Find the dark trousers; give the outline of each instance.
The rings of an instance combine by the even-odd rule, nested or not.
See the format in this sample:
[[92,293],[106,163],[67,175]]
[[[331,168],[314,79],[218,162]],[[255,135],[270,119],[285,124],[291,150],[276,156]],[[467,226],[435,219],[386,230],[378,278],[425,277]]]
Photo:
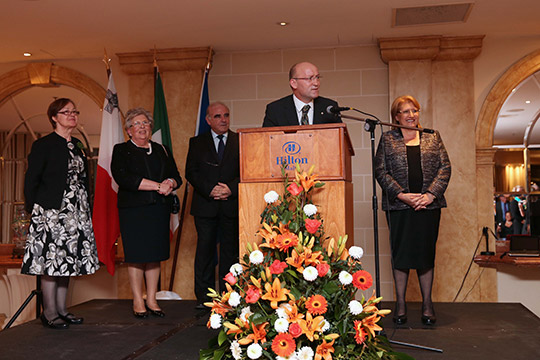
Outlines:
[[238,261],[239,245],[239,230],[237,217],[232,218],[221,215],[215,217],[203,217],[195,216],[195,224],[198,236],[194,269],[195,277],[195,294],[199,303],[209,301],[207,296],[208,288],[215,289],[215,262],[217,242],[220,241],[219,252],[219,287],[220,293],[225,290],[225,283],[223,279],[228,272],[231,266]]

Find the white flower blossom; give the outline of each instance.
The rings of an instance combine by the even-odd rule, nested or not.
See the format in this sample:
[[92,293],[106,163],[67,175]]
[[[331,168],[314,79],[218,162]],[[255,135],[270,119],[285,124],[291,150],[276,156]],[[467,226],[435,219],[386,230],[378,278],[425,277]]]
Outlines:
[[229,297],[228,303],[233,307],[237,307],[240,303],[241,299],[240,293],[239,295],[236,291],[232,291]]
[[242,349],[239,343],[236,340],[231,343],[230,348],[232,355],[235,360],[240,360],[242,356]]
[[240,319],[245,322],[248,322],[249,317],[253,314],[253,313],[248,305],[247,307],[242,308],[240,315]]
[[282,303],[276,310],[276,313],[280,319],[281,318],[288,320],[288,316],[286,311],[288,310],[288,311],[292,310],[292,306],[290,304],[286,303]]
[[235,276],[237,277],[241,274],[243,273],[243,268],[241,264],[237,263],[236,263],[231,266],[229,271]]
[[250,344],[247,349],[247,356],[251,359],[258,359],[262,354],[262,348],[259,344],[256,343]]
[[313,349],[307,346],[303,346],[298,352],[297,357],[298,360],[313,360],[314,354],[314,353]]
[[222,319],[221,315],[217,314],[212,314],[210,317],[210,324],[211,328],[215,329],[219,329],[221,327],[221,323]]
[[328,331],[331,325],[330,322],[325,319],[323,319],[323,324],[321,328],[321,332],[323,332],[323,333],[327,331],[327,329]]
[[349,250],[349,254],[353,259],[357,260],[361,259],[364,253],[364,250],[360,247],[356,246],[352,246]]
[[[316,280],[318,276],[318,272],[316,268],[312,266],[309,266],[305,268],[303,272],[303,276],[306,281],[312,281]],[[352,276],[351,278],[351,283],[352,281]]]
[[298,360],[298,358],[295,353],[292,353],[291,355],[287,357],[278,356],[277,355],[276,360]]
[[284,333],[288,331],[289,323],[286,319],[282,318],[279,318],[275,321],[274,326],[275,330],[279,333]]
[[353,278],[351,274],[346,271],[341,271],[339,275],[339,281],[340,281],[342,285],[348,285],[352,283]]
[[250,262],[255,265],[263,263],[264,257],[263,253],[259,250],[256,250],[252,252],[251,253],[249,256]]
[[273,203],[279,199],[279,197],[278,193],[272,190],[273,191],[270,191],[264,195],[264,199],[267,204],[269,204]]
[[317,207],[313,204],[306,204],[303,208],[304,213],[305,213],[308,217],[316,214],[317,212]]
[[351,313],[351,314],[355,315],[359,315],[363,311],[363,307],[361,303],[360,302],[356,300],[353,300],[349,302],[348,306]]

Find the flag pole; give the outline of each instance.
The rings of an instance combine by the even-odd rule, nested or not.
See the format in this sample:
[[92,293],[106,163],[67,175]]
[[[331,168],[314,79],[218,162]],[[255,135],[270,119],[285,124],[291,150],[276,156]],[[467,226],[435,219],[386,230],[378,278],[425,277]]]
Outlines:
[[110,67],[110,63],[111,59],[108,57],[107,52],[105,46],[104,48],[104,57],[102,61],[105,63],[107,74],[107,78],[109,78],[111,72]]

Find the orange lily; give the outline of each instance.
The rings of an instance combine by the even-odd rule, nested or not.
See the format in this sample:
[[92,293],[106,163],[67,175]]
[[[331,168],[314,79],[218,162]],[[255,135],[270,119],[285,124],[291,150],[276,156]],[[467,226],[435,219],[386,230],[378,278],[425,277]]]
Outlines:
[[314,341],[314,332],[320,332],[323,324],[324,318],[323,316],[318,316],[314,318],[312,317],[311,313],[307,312],[306,319],[302,319],[298,320],[298,322],[303,331],[303,333],[307,336],[310,341]]
[[287,314],[289,323],[293,323],[301,321],[299,320],[303,318],[304,318],[304,314],[298,312],[298,308],[296,305],[295,301],[289,301],[289,305],[291,306],[291,310],[285,310],[286,314]]
[[304,252],[301,256],[303,259],[305,265],[308,266],[313,265],[315,266],[323,261],[323,257],[321,252],[320,251],[312,252],[312,250],[307,248],[306,247]]
[[226,313],[232,310],[232,308],[227,302],[228,298],[227,296],[227,300],[217,301],[218,300],[213,300],[212,304],[211,308],[212,307],[211,311],[225,317]]
[[303,257],[301,257],[298,253],[296,249],[295,249],[291,251],[291,256],[286,259],[287,264],[288,264],[295,268],[300,272],[303,272]]
[[328,343],[324,340],[323,339],[323,343],[317,346],[316,353],[314,359],[315,360],[322,360],[320,359],[328,360],[332,360],[332,354],[334,351],[333,343],[334,345],[335,340],[333,340],[329,343]]
[[259,246],[262,247],[267,247],[273,249],[277,248],[276,247],[276,237],[278,236],[277,232],[273,230],[274,229],[267,224],[268,223],[263,222],[263,226],[262,228],[258,230],[257,235],[260,235],[266,241]]
[[271,306],[273,309],[277,309],[279,301],[287,301],[287,295],[291,292],[287,289],[282,288],[280,280],[276,277],[272,285],[270,283],[266,283],[265,286],[266,293],[262,297],[262,299],[271,301]]
[[244,338],[239,340],[239,344],[244,345],[250,344],[252,342],[258,343],[259,341],[262,343],[266,342],[266,335],[267,333],[265,329],[266,325],[268,325],[268,321],[259,325],[254,325],[252,324],[253,333],[249,334],[248,336]]
[[363,319],[362,320],[362,324],[370,333],[374,338],[375,336],[375,331],[379,331],[383,328],[376,324],[380,319],[380,318],[377,314],[373,314],[373,315],[367,317]]

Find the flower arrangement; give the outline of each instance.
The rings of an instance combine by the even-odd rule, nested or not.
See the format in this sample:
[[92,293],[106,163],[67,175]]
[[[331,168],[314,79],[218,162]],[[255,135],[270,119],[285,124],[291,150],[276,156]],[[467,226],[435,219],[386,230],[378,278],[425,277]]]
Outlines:
[[263,241],[259,244],[247,245],[248,250],[240,263],[234,264],[225,278],[227,291],[221,294],[209,289],[212,302],[205,304],[212,309],[207,327],[220,330],[219,334],[209,342],[209,348],[200,351],[200,360],[221,359],[274,359],[307,360],[358,359],[404,359],[409,357],[403,354],[393,352],[385,338],[376,334],[382,329],[378,323],[381,317],[389,314],[391,310],[379,310],[376,305],[382,300],[374,295],[367,299],[355,300],[356,290],[368,290],[372,284],[372,276],[362,269],[360,260],[363,255],[363,249],[356,246],[346,249],[347,236],[337,239],[325,237],[323,222],[317,207],[311,200],[314,191],[321,191],[324,185],[313,173],[313,166],[306,174],[297,164],[294,181],[290,181],[282,166],[284,192],[282,196],[273,190],[264,195],[264,199],[267,204],[261,215],[261,228],[257,233]]

